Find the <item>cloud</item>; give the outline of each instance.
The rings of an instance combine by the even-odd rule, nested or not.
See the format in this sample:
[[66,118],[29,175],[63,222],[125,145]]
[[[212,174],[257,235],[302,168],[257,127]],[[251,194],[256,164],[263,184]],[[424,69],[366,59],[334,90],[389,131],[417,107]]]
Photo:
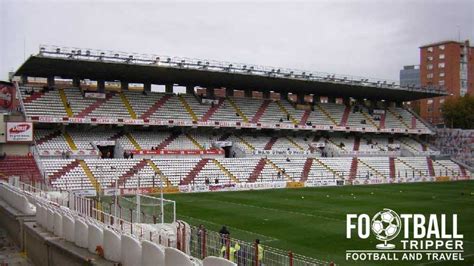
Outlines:
[[446,39],[457,39],[459,28],[463,39],[474,39],[473,20],[474,1],[377,1],[373,0],[361,1],[274,2],[266,1],[224,2],[218,1],[140,2],[88,1],[57,1],[51,2],[0,0],[0,22],[3,41],[0,53],[0,77],[6,77],[7,72],[18,68],[24,59],[24,50],[26,55],[37,52],[39,44],[51,44],[76,47],[171,55],[274,66],[398,80],[398,71],[406,64],[417,64],[419,59],[419,45]]

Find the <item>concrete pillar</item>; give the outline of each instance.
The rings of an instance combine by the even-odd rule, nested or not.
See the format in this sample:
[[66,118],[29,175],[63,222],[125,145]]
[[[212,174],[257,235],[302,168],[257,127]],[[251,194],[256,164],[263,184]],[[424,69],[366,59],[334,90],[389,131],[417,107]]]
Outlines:
[[55,83],[54,76],[49,76],[51,77],[47,77],[47,85],[50,87],[54,87],[55,85]]
[[280,99],[283,100],[288,100],[288,92],[286,91],[281,91],[279,92],[280,94]]
[[403,106],[403,102],[401,101],[397,101],[396,103],[396,107],[398,107],[402,108]]
[[74,88],[75,87],[80,87],[80,79],[78,78],[74,78],[72,82]]
[[214,96],[214,88],[212,87],[207,87],[206,90],[206,96],[209,98],[213,98]]
[[28,77],[26,75],[22,75],[21,78],[21,83],[23,84],[27,84],[28,82]]
[[343,98],[343,101],[344,105],[349,106],[350,104],[350,98]]
[[335,103],[336,102],[336,98],[332,96],[328,96],[328,103]]
[[186,88],[186,94],[191,94],[192,96],[195,92],[194,91],[194,86],[190,85],[187,85]]
[[234,89],[232,88],[226,88],[226,96],[229,97],[235,96],[234,95]]
[[263,91],[263,95],[262,95],[264,99],[270,99],[271,95],[270,91]]
[[165,87],[165,92],[168,93],[173,93],[173,84],[166,84]]
[[320,103],[320,96],[316,95],[313,95],[313,105],[317,103]]
[[244,92],[245,97],[252,98],[252,90],[250,89],[245,89]]
[[121,90],[123,91],[128,90],[128,82],[124,81],[119,82],[121,83]]
[[147,92],[151,92],[151,83],[144,83],[144,91]]
[[305,94],[303,93],[297,93],[297,104],[304,104],[305,102]]
[[97,92],[101,93],[105,92],[105,81],[103,80],[98,80],[97,83]]

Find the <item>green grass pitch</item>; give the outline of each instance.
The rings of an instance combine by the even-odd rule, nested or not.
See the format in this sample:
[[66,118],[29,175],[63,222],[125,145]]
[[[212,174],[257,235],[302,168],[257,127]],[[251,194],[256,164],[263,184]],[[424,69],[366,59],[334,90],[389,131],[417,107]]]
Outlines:
[[[207,228],[218,231],[222,225],[227,225],[232,237],[250,241],[259,238],[263,244],[332,262],[342,265],[353,264],[345,260],[345,251],[349,249],[374,249],[378,241],[373,237],[366,240],[346,239],[346,213],[366,213],[371,216],[384,208],[390,208],[398,213],[445,214],[458,213],[459,230],[464,236],[464,262],[458,264],[445,262],[431,265],[474,265],[474,181],[461,181],[458,182],[400,184],[290,189],[255,191],[180,194],[166,195],[166,198],[177,201],[177,217],[194,225],[204,224]],[[368,263],[357,263],[362,266]]]

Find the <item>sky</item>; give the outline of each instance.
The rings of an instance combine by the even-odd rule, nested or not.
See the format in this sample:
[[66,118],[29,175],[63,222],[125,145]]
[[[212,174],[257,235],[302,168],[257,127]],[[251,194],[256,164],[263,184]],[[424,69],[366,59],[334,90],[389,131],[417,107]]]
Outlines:
[[398,81],[400,69],[405,65],[419,64],[419,46],[444,40],[462,40],[469,39],[474,47],[474,0],[375,0],[277,1],[171,1],[79,1],[75,0],[45,1],[0,0],[0,80],[7,79],[9,71],[15,71],[29,55],[38,53],[40,44],[175,56],[252,64],[341,74]]

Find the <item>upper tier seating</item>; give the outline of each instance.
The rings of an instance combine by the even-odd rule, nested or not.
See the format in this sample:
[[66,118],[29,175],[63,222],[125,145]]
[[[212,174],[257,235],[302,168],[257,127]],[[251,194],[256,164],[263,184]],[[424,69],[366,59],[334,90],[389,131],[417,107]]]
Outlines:
[[[24,101],[26,115],[29,117],[33,116],[68,117],[66,108],[68,104],[73,117],[117,118],[128,119],[134,118],[141,119],[185,120],[189,121],[195,119],[199,122],[212,107],[206,104],[201,104],[199,99],[193,95],[185,94],[178,95],[152,92],[144,93],[135,91],[115,92],[107,92],[105,99],[84,98],[79,88],[64,88],[64,94],[62,99],[58,89],[36,93],[40,96],[33,97],[26,93],[31,88],[21,87],[21,94]],[[243,121],[276,124],[280,123],[292,125],[299,123],[305,112],[301,110],[297,110],[286,100],[277,101],[252,98],[231,97],[224,100],[211,116],[206,119],[210,121]],[[305,121],[314,125],[339,125],[342,121],[346,106],[342,104],[328,103],[318,103]],[[387,109],[385,121],[385,128],[410,129],[414,126],[418,129],[428,129],[425,125],[406,110],[401,108],[391,107]],[[379,127],[379,121],[373,121],[364,106],[363,112],[349,112],[346,126],[373,128]],[[361,120],[366,120],[366,124],[361,124]]]

